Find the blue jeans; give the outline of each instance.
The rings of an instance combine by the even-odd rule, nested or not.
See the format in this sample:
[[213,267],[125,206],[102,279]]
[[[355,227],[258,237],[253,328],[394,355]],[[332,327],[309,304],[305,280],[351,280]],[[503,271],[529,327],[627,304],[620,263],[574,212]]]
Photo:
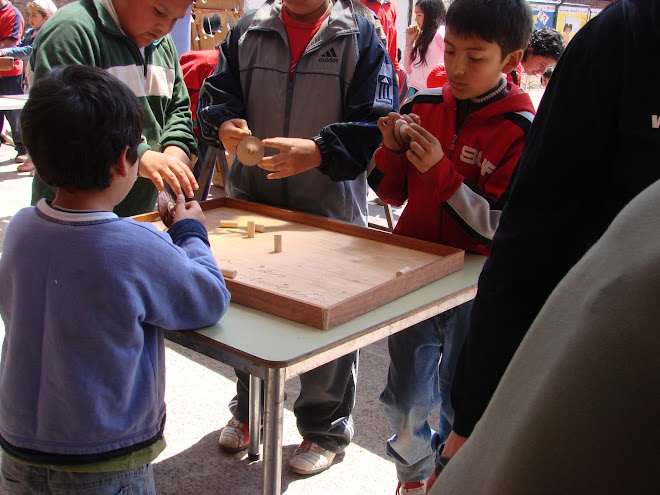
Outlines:
[[[18,155],[26,154],[26,149],[23,143],[22,137],[22,133],[19,121],[21,110],[6,110],[0,112],[0,133],[3,129],[4,121],[5,116],[12,130],[12,139],[15,145],[15,149]],[[22,79],[21,75],[14,76],[0,77],[0,94],[7,95],[16,95],[23,94]]]
[[[380,398],[394,434],[387,442],[387,453],[395,462],[398,479],[403,483],[428,479],[433,470],[437,448],[444,443],[452,429],[453,413],[450,402],[451,383],[459,354],[467,333],[472,302],[470,301],[411,327],[389,337],[388,344],[391,361],[389,369],[387,385]],[[439,427],[437,433],[429,426],[428,417],[437,405],[441,405]]]
[[4,454],[2,461],[2,476],[4,485],[9,495],[28,495],[37,494],[70,495],[74,493],[78,495],[156,495],[152,465],[148,464],[131,470],[108,472],[74,472],[60,471],[18,463]]

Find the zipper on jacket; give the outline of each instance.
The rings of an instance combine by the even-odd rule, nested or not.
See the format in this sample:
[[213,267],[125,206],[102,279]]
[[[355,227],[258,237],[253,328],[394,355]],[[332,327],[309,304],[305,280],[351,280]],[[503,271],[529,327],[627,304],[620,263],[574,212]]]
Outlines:
[[455,133],[452,138],[449,149],[449,157],[450,159],[452,154],[455,149],[455,144],[457,140],[457,133]]
[[458,137],[458,134],[463,130],[464,130],[468,122],[471,118],[473,114],[470,114],[465,120],[462,125],[460,130],[456,131],[453,136],[450,144],[448,157],[450,160],[456,147],[455,145]]
[[[294,85],[296,76],[296,68],[290,81],[288,81],[287,88],[284,122],[285,137],[290,137],[290,113],[292,102]],[[288,191],[288,181],[286,177],[281,179],[282,196],[286,206],[290,208],[290,201]]]

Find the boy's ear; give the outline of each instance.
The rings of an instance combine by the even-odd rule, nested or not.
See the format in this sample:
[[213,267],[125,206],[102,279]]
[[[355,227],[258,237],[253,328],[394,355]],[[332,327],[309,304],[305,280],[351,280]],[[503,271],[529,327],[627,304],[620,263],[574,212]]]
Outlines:
[[113,165],[114,173],[122,177],[126,177],[129,173],[129,169],[132,164],[128,162],[127,158],[128,146],[127,145],[117,158]]
[[502,68],[502,73],[509,73],[515,69],[519,65],[522,60],[524,52],[521,48],[508,54],[505,58],[503,62],[504,64]]

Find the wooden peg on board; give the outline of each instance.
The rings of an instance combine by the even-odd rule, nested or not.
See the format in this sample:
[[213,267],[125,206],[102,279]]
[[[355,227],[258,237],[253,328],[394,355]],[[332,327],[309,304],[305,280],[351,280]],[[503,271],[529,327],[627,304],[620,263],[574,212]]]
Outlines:
[[247,234],[248,238],[254,238],[255,236],[255,222],[253,221],[248,221],[247,224]]
[[274,252],[278,253],[282,252],[282,234],[274,234]]
[[220,268],[222,274],[224,278],[234,279],[237,275],[237,270],[235,269],[224,268]]
[[396,273],[396,277],[398,277],[410,272],[411,270],[411,268],[406,266],[407,267],[404,267],[398,271]]

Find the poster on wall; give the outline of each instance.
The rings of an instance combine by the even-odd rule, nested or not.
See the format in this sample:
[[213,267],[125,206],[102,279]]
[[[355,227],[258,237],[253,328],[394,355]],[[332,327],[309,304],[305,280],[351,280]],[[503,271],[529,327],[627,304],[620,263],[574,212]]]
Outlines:
[[530,2],[530,6],[532,9],[534,20],[534,24],[533,29],[535,30],[545,28],[554,28],[555,24],[555,15],[556,3],[546,2]]
[[567,45],[578,30],[585,25],[589,18],[590,9],[588,5],[569,4],[565,4],[559,7],[556,22],[556,28],[563,36]]

